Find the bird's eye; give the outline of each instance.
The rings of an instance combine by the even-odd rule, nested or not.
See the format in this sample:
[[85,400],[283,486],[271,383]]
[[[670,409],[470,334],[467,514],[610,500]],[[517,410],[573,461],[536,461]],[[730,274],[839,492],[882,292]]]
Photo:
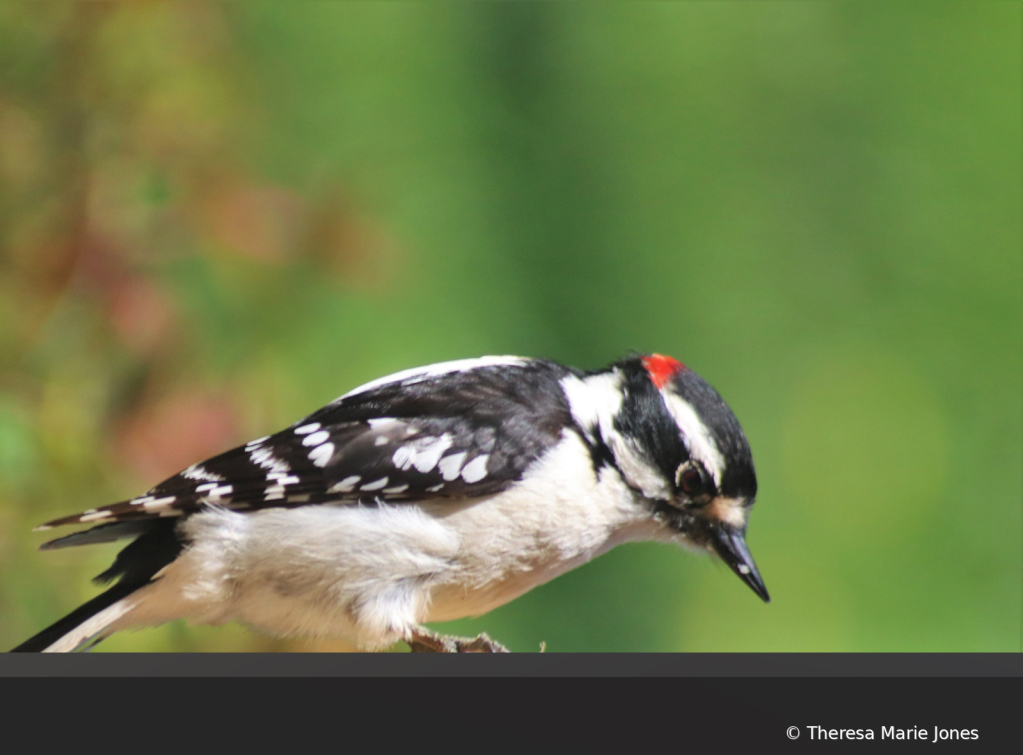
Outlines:
[[703,477],[698,468],[691,466],[687,466],[680,471],[678,478],[678,484],[682,491],[691,497],[697,496],[704,491],[704,482]]

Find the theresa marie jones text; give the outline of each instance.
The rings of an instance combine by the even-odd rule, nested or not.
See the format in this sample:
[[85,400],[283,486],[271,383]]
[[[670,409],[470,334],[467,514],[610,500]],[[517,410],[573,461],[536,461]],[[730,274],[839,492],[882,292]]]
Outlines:
[[945,728],[937,726],[926,728],[915,726],[904,728],[893,726],[882,726],[878,729],[868,728],[832,728],[814,725],[808,725],[805,729],[811,740],[859,740],[928,741],[939,742],[980,740],[979,731],[975,728]]

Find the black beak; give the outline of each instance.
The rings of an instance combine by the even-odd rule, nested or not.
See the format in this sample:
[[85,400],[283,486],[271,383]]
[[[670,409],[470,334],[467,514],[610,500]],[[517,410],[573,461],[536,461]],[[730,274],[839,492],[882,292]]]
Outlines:
[[718,526],[714,530],[711,537],[713,546],[718,554],[733,571],[765,602],[770,602],[770,597],[753,559],[746,545],[743,533],[730,528]]

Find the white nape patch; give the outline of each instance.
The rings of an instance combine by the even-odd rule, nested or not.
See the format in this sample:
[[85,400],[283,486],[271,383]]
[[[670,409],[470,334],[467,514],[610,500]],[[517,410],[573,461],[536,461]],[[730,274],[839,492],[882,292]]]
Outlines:
[[330,433],[326,429],[312,433],[302,440],[302,445],[307,447],[312,446],[317,446],[323,443],[329,439]]
[[290,472],[290,466],[283,460],[277,458],[270,449],[258,448],[250,451],[250,460],[255,464],[265,469],[268,469],[274,472]]
[[334,452],[334,444],[329,442],[319,446],[309,453],[308,458],[312,461],[314,465],[322,468],[326,466]]
[[328,489],[326,493],[350,492],[354,489],[355,485],[361,480],[361,476],[355,475],[346,478],[335,484]]
[[449,361],[402,371],[371,381],[352,390],[338,398],[332,403],[336,403],[345,399],[392,383],[401,382],[407,385],[420,382],[451,373],[467,371],[482,367],[498,365],[525,365],[529,360],[523,357],[507,356],[486,356],[480,358]]
[[397,494],[403,492],[408,489],[409,485],[407,484],[397,486],[388,488],[384,488],[382,492],[389,494]]
[[321,428],[321,423],[317,422],[305,425],[299,427],[294,430],[294,433],[298,435],[304,435],[315,432]]
[[388,484],[388,477],[385,476],[384,478],[370,483],[365,484],[360,487],[360,491],[373,491],[382,489]]
[[174,503],[176,496],[169,496],[149,501],[144,504],[144,508],[148,510],[166,507]]
[[381,446],[386,444],[390,441],[386,436],[378,436],[374,442],[374,446]]
[[[143,505],[155,499],[155,497],[151,495],[148,495],[137,498],[131,500],[129,505]],[[197,491],[207,487],[206,485],[201,485],[197,487]],[[215,483],[211,483],[208,487],[215,487]]]
[[720,488],[722,474],[725,468],[725,461],[708,428],[699,418],[692,405],[671,391],[661,390],[661,394],[669,411],[680,428],[682,439],[691,457],[701,461],[714,480],[717,487]]
[[256,447],[260,445],[271,436],[264,436],[259,438],[252,440],[247,443],[245,447],[245,451],[252,451]]
[[462,465],[467,455],[467,452],[460,452],[441,459],[438,466],[442,476],[445,481],[452,481],[458,478],[461,472]]
[[438,438],[431,436],[407,443],[396,450],[392,458],[393,463],[401,470],[406,471],[413,467],[420,473],[428,473],[437,465],[443,454],[452,444],[452,437],[447,432]]
[[467,483],[474,483],[486,478],[486,465],[489,458],[488,453],[475,458],[464,467],[461,472],[462,479]]
[[94,521],[112,516],[112,512],[108,510],[100,511],[93,510],[92,512],[84,514],[79,517],[79,522],[87,522]]
[[622,401],[620,374],[616,370],[609,373],[594,375],[581,379],[573,375],[564,378],[560,381],[568,402],[573,417],[582,428],[591,442],[595,439],[594,432],[599,429],[601,436],[606,439],[613,430],[613,419],[620,409]]
[[198,464],[193,464],[181,473],[183,477],[193,480],[202,481],[211,481],[215,482],[224,480],[224,476],[210,472]]

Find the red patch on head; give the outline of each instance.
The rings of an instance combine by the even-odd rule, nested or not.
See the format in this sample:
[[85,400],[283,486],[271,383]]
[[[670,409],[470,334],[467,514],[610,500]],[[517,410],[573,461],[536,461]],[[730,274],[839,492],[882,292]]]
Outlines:
[[686,367],[683,364],[673,358],[657,354],[653,354],[642,358],[642,362],[652,381],[658,389],[662,388],[669,379]]

